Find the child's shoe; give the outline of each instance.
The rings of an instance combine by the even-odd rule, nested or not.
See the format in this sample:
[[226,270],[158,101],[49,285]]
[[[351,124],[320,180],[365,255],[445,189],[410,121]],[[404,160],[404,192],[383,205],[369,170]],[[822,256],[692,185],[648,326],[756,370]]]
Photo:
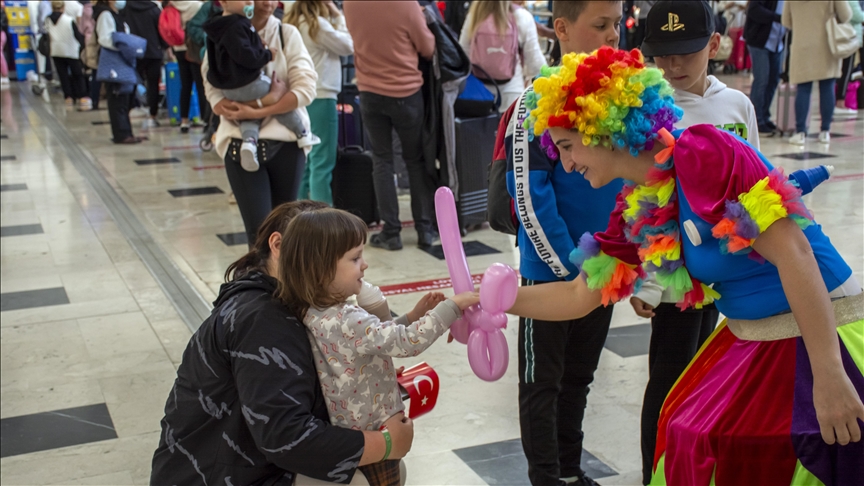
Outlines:
[[253,138],[248,138],[243,141],[240,150],[241,167],[245,170],[251,172],[257,171],[260,167],[257,157],[257,141]]
[[319,137],[307,131],[306,132],[303,137],[297,139],[298,147],[302,149],[306,147],[310,147],[322,143]]

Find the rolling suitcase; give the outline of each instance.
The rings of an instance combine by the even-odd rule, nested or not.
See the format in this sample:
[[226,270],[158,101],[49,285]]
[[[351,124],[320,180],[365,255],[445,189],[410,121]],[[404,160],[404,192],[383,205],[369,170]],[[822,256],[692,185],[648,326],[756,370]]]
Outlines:
[[493,158],[494,144],[499,121],[499,115],[497,112],[486,116],[475,118],[455,118],[455,139],[456,156],[455,160],[458,180],[457,209],[461,228],[466,229],[486,222],[487,218],[488,182],[488,173],[489,165]]
[[[350,212],[361,218],[368,226],[379,222],[379,216],[373,178],[373,163],[371,153],[365,147],[357,90],[355,86],[346,85],[343,80],[343,89],[337,101],[343,107],[339,114],[339,129],[337,159],[333,172],[331,186],[333,194],[334,207]],[[353,64],[343,64],[343,71]]]

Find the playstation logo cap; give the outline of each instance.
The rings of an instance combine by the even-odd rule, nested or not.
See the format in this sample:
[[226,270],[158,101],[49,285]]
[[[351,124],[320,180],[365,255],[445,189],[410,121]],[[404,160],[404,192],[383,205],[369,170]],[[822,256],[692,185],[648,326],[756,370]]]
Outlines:
[[645,36],[641,49],[644,56],[649,57],[692,54],[705,48],[715,31],[714,16],[711,8],[705,0],[666,0],[659,1],[652,7],[646,20],[646,29]]

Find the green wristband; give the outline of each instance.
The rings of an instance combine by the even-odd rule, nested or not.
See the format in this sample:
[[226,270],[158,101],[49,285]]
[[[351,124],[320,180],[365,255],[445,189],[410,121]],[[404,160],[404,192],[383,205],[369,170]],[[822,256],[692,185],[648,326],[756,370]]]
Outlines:
[[384,458],[383,456],[382,462],[388,459],[391,452],[392,445],[392,441],[390,433],[386,426],[382,426],[380,429],[384,437],[386,446],[385,453]]

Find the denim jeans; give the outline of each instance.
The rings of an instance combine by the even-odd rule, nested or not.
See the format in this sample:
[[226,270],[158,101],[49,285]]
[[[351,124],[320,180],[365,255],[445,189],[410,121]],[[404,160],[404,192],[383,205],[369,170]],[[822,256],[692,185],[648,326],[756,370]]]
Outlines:
[[755,110],[758,126],[763,128],[770,120],[770,109],[779,81],[782,56],[782,52],[772,52],[766,49],[752,46],[748,46],[752,61],[753,82],[750,94],[750,98]]
[[[833,78],[819,81],[819,91],[821,126],[820,131],[829,131],[833,116],[835,101],[835,97],[834,88],[836,80]],[[796,133],[807,132],[807,116],[809,111],[813,82],[798,83],[795,102],[796,128]]]
[[395,98],[368,92],[360,92],[360,103],[363,123],[372,149],[374,183],[380,216],[384,223],[383,232],[388,237],[400,234],[399,206],[394,179],[393,144],[392,134],[394,127],[402,146],[403,154],[409,177],[412,213],[416,230],[420,233],[432,229],[435,183],[431,176],[426,172],[422,151],[422,135],[424,115],[424,103],[421,91],[419,91],[412,95],[404,98]]

